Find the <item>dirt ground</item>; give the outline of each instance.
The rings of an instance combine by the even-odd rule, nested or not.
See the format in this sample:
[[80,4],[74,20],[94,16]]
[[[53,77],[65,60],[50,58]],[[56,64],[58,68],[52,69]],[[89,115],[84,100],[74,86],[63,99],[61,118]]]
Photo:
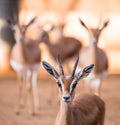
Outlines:
[[[9,77],[5,78],[1,77],[0,80],[0,125],[54,125],[55,118],[59,107],[59,101],[58,90],[57,86],[52,78],[48,76],[47,79],[39,77],[38,82],[39,91],[40,101],[40,111],[39,115],[35,116],[33,116],[29,115],[26,108],[21,110],[21,114],[20,115],[16,115],[14,111],[15,107],[15,106],[17,91],[16,77]],[[101,98],[105,101],[106,105],[106,110],[105,125],[120,125],[120,75],[111,75],[103,80],[102,91]],[[77,87],[77,95],[79,90],[84,91],[82,90],[83,84],[83,80]]]

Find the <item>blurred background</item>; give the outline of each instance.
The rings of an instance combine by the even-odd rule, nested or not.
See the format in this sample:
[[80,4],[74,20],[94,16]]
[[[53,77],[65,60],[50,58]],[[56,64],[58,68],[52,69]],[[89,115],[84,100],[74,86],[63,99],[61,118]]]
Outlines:
[[[99,46],[103,48],[106,52],[108,56],[109,60],[109,73],[112,74],[119,74],[120,72],[119,57],[120,59],[120,24],[119,26],[120,18],[120,1],[118,0],[56,0],[34,0],[36,1],[28,0],[1,0],[0,3],[0,74],[3,75],[9,74],[10,72],[9,58],[11,49],[15,42],[13,35],[13,33],[10,29],[6,24],[5,19],[10,16],[11,18],[14,13],[14,15],[18,15],[19,21],[20,22],[25,24],[28,20],[29,21],[32,17],[37,16],[37,20],[34,26],[31,26],[27,33],[28,37],[31,37],[36,38],[38,34],[37,33],[37,26],[41,23],[48,20],[55,23],[55,24],[59,23],[63,21],[67,24],[66,25],[64,29],[64,35],[69,36],[73,36],[80,40],[84,45],[87,45],[88,37],[87,38],[88,35],[86,31],[79,23],[78,19],[79,17],[83,19],[87,24],[89,26],[96,27],[99,21],[102,20],[102,21],[107,19],[111,20],[108,26],[103,32],[100,38]],[[47,57],[46,53],[47,53],[42,45],[41,45],[43,49],[42,55],[43,59]]]
[[[48,75],[47,79],[43,69],[44,68],[40,68],[39,75],[39,81],[38,79],[39,85],[40,101],[42,102],[40,115],[35,118],[25,115],[18,117],[13,113],[16,95],[16,74],[13,70],[10,65],[10,56],[11,50],[15,42],[12,30],[10,29],[5,20],[9,17],[13,18],[17,18],[21,24],[26,24],[31,18],[36,16],[37,18],[36,22],[31,26],[27,32],[27,37],[35,39],[39,37],[38,34],[37,27],[47,21],[50,21],[57,25],[62,22],[65,22],[66,24],[63,32],[65,36],[72,36],[76,38],[81,41],[84,46],[88,46],[88,34],[86,30],[81,26],[78,19],[80,18],[84,20],[88,26],[96,27],[100,21],[105,21],[103,20],[109,19],[110,20],[109,24],[102,33],[100,39],[99,46],[104,49],[108,56],[109,62],[109,76],[103,81],[102,92],[102,98],[105,100],[107,109],[106,117],[105,121],[105,125],[120,125],[120,111],[119,113],[120,105],[120,97],[119,93],[120,87],[120,31],[120,0],[0,0],[0,125],[17,125],[21,124],[25,125],[29,124],[44,125],[49,125],[54,124],[55,117],[59,107],[58,100],[59,100],[57,95],[58,93],[56,89],[52,89],[55,87],[56,88],[55,84],[51,84],[54,82]],[[49,53],[44,44],[41,44],[40,46],[42,53],[42,60],[48,60],[52,61],[49,55]],[[55,31],[51,36],[51,39],[56,39],[54,36],[58,37]],[[54,95],[57,99],[55,100],[51,100]],[[45,82],[47,84],[41,84]]]

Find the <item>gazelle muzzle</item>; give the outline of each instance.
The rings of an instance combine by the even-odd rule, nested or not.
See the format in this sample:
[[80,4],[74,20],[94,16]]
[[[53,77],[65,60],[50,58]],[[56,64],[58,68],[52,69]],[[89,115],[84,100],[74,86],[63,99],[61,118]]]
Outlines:
[[62,96],[62,101],[66,103],[72,102],[71,101],[71,96],[68,94]]

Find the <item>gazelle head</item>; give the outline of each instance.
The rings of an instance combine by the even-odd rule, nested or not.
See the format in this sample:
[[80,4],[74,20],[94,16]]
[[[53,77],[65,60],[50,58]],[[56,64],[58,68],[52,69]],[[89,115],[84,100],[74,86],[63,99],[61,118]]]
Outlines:
[[60,94],[62,102],[69,103],[73,100],[75,92],[74,90],[75,90],[77,84],[80,79],[84,78],[89,75],[92,70],[94,66],[93,64],[90,65],[82,69],[76,74],[75,73],[78,63],[79,59],[79,57],[76,58],[78,59],[76,59],[72,73],[68,75],[65,75],[63,69],[61,62],[60,61],[58,57],[57,59],[60,71],[60,74],[57,72],[55,68],[48,63],[44,61],[43,60],[43,64],[42,62],[44,68],[46,69],[48,73],[52,75],[55,79],[58,85],[60,92]]
[[87,27],[85,23],[79,18],[79,21],[82,26],[89,32],[90,38],[90,42],[92,42],[92,45],[97,45],[99,40],[100,35],[104,28],[106,28],[108,26],[109,20],[107,20],[104,22],[103,23],[102,28],[99,24],[97,28],[91,28]]
[[18,22],[14,20],[15,21],[8,19],[7,18],[7,22],[12,30],[14,31],[14,35],[16,42],[23,42],[27,28],[32,24],[35,22],[36,17],[32,18],[26,25],[22,25],[18,24]]
[[47,42],[47,41],[49,38],[48,32],[44,30],[40,27],[39,28],[39,42]]
[[47,43],[49,39],[49,34],[55,27],[53,25],[48,29],[46,30],[42,27],[44,26],[38,26],[39,34],[39,41],[42,42],[46,42]]

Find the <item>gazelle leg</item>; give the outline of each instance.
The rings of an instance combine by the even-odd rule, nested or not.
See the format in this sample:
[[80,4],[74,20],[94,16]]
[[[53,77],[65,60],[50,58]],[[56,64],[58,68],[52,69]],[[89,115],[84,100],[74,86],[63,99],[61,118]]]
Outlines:
[[39,99],[39,95],[37,81],[37,76],[38,72],[37,71],[33,71],[32,78],[32,84],[33,88],[34,100],[35,112],[39,112],[40,106]]
[[85,81],[84,86],[86,92],[90,92],[91,94],[92,90],[90,84],[91,84],[91,80],[85,80],[84,83]]
[[22,80],[23,86],[22,84],[23,90],[22,88],[22,93],[21,106],[24,107],[25,107],[26,101],[26,95],[27,97],[26,88],[26,72],[24,72],[23,74],[22,72],[22,76],[23,80],[22,78],[23,82]]
[[35,114],[34,105],[34,99],[33,92],[32,79],[32,73],[29,69],[29,71],[27,71],[27,75],[26,84],[27,93],[28,101],[28,105],[29,113],[33,115]]
[[22,81],[22,73],[20,71],[17,75],[17,87],[18,85],[17,90],[18,88],[17,97],[17,102],[15,111],[18,116],[20,108],[20,107],[22,95],[23,84]]
[[100,79],[97,87],[96,87],[94,91],[96,91],[94,93],[99,96],[101,95],[101,86],[102,80]]
[[99,78],[95,78],[91,80],[91,85],[90,86],[95,95],[96,95],[100,96],[100,92],[101,84],[101,79]]

